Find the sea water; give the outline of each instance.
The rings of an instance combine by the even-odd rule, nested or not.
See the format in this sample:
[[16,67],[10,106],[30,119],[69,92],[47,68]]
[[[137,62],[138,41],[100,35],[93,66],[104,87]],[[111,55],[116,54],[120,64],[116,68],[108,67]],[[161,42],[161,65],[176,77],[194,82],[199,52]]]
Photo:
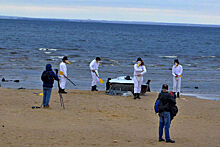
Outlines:
[[[141,57],[144,61],[147,68],[147,72],[144,76],[144,82],[151,79],[151,91],[160,91],[162,84],[167,83],[172,91],[172,78],[171,69],[175,58],[179,59],[180,63],[183,67],[182,92],[184,94],[196,96],[203,98],[220,100],[220,27],[183,26],[124,24],[96,23],[88,22],[79,22],[48,20],[12,20],[0,19],[0,78],[21,80],[19,83],[9,82],[1,82],[1,87],[14,88],[42,89],[42,82],[40,78],[46,64],[51,63],[54,69],[58,68],[63,56],[68,56],[71,63],[68,67],[68,77],[75,82],[77,86],[75,87],[67,82],[67,89],[90,89],[91,79],[89,64],[95,57],[100,56],[102,60],[100,70],[100,76],[105,81],[109,78],[115,78],[119,76],[133,75],[133,66],[137,58]],[[104,91],[105,85],[98,84],[98,88]],[[54,86],[57,87],[56,81]]]

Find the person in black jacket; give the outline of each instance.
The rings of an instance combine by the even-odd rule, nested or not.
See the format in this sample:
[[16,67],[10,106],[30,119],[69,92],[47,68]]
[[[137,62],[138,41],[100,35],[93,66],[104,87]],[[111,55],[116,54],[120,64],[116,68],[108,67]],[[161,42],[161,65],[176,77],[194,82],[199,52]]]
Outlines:
[[161,93],[159,93],[158,99],[160,99],[160,102],[158,106],[159,112],[160,121],[159,122],[159,141],[166,141],[162,138],[163,134],[163,127],[165,130],[165,138],[167,143],[174,143],[175,141],[170,139],[169,131],[171,119],[171,106],[175,105],[176,103],[176,101],[171,95],[168,91],[168,86],[167,84],[163,84]]
[[45,108],[49,108],[49,103],[51,95],[52,89],[54,83],[54,79],[58,81],[59,80],[56,74],[52,71],[52,67],[51,64],[47,64],[46,66],[46,70],[42,73],[41,79],[43,82],[43,107]]

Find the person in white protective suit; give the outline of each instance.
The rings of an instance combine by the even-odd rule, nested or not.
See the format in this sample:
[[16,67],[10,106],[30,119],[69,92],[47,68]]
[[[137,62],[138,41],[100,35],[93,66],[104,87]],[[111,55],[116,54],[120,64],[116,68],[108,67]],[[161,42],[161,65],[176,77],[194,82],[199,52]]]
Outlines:
[[174,64],[172,68],[173,82],[173,92],[177,93],[177,97],[179,98],[180,96],[181,86],[181,82],[183,70],[182,66],[180,65],[178,59],[175,59],[174,62]]
[[137,99],[142,99],[140,98],[141,86],[143,82],[143,76],[147,71],[143,61],[140,57],[139,59],[138,57],[137,62],[134,66],[134,79],[133,77],[134,83],[134,99],[139,98]]
[[65,94],[68,92],[65,91],[66,81],[68,77],[67,74],[67,65],[65,64],[70,64],[70,62],[68,60],[67,56],[64,56],[61,63],[60,64],[59,69],[60,67],[60,71],[62,71],[64,75],[60,75],[60,86],[59,93],[63,93]]
[[97,88],[97,83],[99,80],[98,76],[99,76],[98,72],[98,68],[100,64],[101,58],[100,57],[96,57],[96,59],[95,59],[91,62],[89,66],[91,71],[92,78],[92,82],[91,87],[92,85],[91,91],[98,91]]

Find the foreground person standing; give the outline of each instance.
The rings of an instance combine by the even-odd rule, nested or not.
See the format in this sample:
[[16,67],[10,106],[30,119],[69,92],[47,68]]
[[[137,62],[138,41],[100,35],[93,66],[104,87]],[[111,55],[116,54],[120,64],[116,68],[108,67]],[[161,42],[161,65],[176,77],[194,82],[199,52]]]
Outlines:
[[159,142],[164,141],[166,141],[162,138],[163,134],[163,128],[165,131],[165,138],[167,143],[175,143],[175,141],[170,139],[169,128],[170,128],[171,118],[171,106],[175,105],[176,103],[176,101],[171,95],[168,91],[168,86],[167,84],[163,84],[161,94],[160,92],[157,100],[161,100],[160,101],[158,105],[159,115],[160,118],[159,123]]
[[99,80],[98,76],[99,76],[98,72],[98,68],[100,64],[101,58],[100,57],[96,57],[96,59],[95,59],[91,62],[89,66],[91,71],[92,79],[91,88],[92,86],[91,91],[98,91],[97,88],[97,83]]
[[55,73],[52,71],[52,67],[51,64],[47,64],[46,66],[46,70],[42,73],[41,79],[43,82],[43,107],[45,108],[49,108],[49,105],[51,94],[54,81],[54,79],[58,81],[59,80]]
[[143,76],[146,72],[146,66],[145,68],[144,63],[142,59],[140,57],[139,59],[138,57],[137,62],[134,66],[134,79],[133,77],[134,81],[134,99],[139,98],[137,99],[142,99],[140,98],[141,86],[143,82]]

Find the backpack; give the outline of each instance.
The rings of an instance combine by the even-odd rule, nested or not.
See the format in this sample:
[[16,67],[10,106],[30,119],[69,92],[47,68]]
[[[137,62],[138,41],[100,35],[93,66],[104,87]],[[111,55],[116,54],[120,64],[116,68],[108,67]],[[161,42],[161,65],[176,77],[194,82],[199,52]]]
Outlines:
[[44,82],[49,82],[51,79],[49,71],[45,71],[42,73],[41,80]]
[[159,108],[158,108],[160,101],[160,99],[157,99],[154,106],[155,113],[158,113],[159,112]]

